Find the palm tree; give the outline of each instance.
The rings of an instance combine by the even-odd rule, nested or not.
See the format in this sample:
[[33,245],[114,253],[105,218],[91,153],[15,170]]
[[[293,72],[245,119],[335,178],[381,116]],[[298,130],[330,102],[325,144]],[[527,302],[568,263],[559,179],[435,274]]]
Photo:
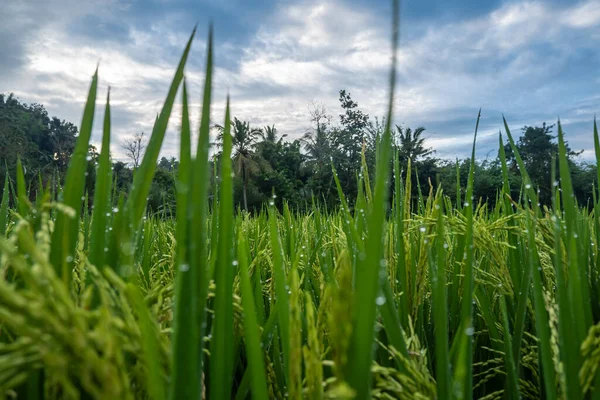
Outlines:
[[282,140],[288,136],[285,134],[278,137],[278,133],[277,130],[274,125],[270,126],[266,126],[262,129],[260,133],[260,137],[261,137],[263,142],[268,142],[274,144],[281,144]]
[[[232,129],[232,145],[233,155],[232,157],[234,170],[240,177],[242,182],[244,210],[248,210],[247,201],[247,189],[251,176],[262,170],[270,168],[269,166],[255,150],[257,138],[263,135],[260,128],[251,127],[249,122],[240,120],[235,118],[231,121]],[[224,128],[217,124],[216,127],[220,132],[217,138],[218,142],[222,143]]]
[[408,127],[404,128],[400,126],[396,125],[397,135],[397,144],[400,160],[407,163],[409,159],[413,164],[418,158],[430,156],[434,151],[430,148],[426,148],[424,144],[425,139],[421,136],[425,129],[424,127],[418,127],[413,131]]

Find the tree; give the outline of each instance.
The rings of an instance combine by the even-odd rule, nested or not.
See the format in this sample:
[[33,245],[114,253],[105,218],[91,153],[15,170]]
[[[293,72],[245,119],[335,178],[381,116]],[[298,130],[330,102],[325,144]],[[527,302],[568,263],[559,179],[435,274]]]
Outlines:
[[310,172],[310,176],[308,180],[308,186],[314,195],[321,199],[329,197],[331,193],[335,192],[333,185],[333,176],[331,168],[332,152],[332,145],[329,132],[331,121],[331,117],[328,113],[325,106],[321,103],[311,100],[308,106],[309,118],[312,126],[305,132],[300,141],[306,152],[306,165]]
[[[553,158],[557,158],[558,154],[558,144],[555,142],[556,136],[552,135],[552,129],[555,125],[547,125],[544,122],[541,127],[535,126],[524,126],[522,129],[523,134],[518,140],[516,146],[533,184],[539,192],[538,196],[541,203],[547,205],[551,204],[552,192],[551,171]],[[511,163],[511,169],[514,173],[518,173],[516,160],[510,144],[506,144],[505,149],[507,161]],[[572,151],[567,143],[567,156],[572,168],[578,168],[571,159],[581,153]]]
[[311,100],[309,104],[309,110],[310,120],[313,126],[306,131],[301,140],[306,150],[310,162],[315,164],[316,169],[321,169],[325,165],[329,163],[330,156],[329,151],[331,144],[328,135],[328,129],[331,122],[331,117],[328,113],[324,105]]
[[400,160],[404,165],[410,160],[412,164],[420,158],[424,158],[430,155],[434,152],[431,148],[426,148],[424,144],[424,139],[421,134],[425,131],[425,127],[418,127],[413,131],[411,128],[407,127],[406,128],[396,125],[396,144]]
[[133,138],[125,139],[121,147],[125,152],[125,154],[130,161],[132,165],[134,170],[136,170],[140,164],[142,158],[147,144],[145,134],[143,131],[135,134]]
[[179,163],[176,159],[175,157],[170,157],[172,158],[168,159],[165,157],[161,157],[157,165],[158,168],[163,170],[172,172],[177,170],[178,168]]
[[279,136],[277,130],[274,125],[270,126],[266,126],[261,130],[260,131],[259,135],[262,139],[262,143],[266,142],[275,144],[276,143],[281,143],[283,139],[288,136],[286,134]]
[[[352,196],[356,194],[358,189],[357,180],[358,176],[362,173],[362,158],[361,154],[364,148],[365,152],[374,151],[374,147],[367,148],[366,143],[369,130],[369,115],[360,110],[357,103],[352,99],[350,94],[344,90],[340,90],[339,95],[339,101],[343,111],[340,115],[340,127],[332,130],[331,137],[334,150],[332,155],[341,186],[346,193]],[[369,159],[374,158],[369,155]]]
[[[232,140],[233,164],[234,170],[240,178],[242,183],[243,199],[244,210],[248,210],[247,193],[251,177],[263,168],[268,169],[268,165],[257,152],[254,151],[257,139],[262,133],[261,129],[251,127],[249,122],[242,121],[234,117],[233,121],[231,121],[232,129]],[[224,127],[217,125],[215,127],[220,131],[217,140],[221,145],[223,141]]]
[[118,161],[113,164],[113,177],[115,184],[115,188],[117,193],[125,195],[129,192],[129,188],[133,180],[133,175],[131,169],[129,169],[125,163]]
[[42,105],[34,103],[29,105],[22,103],[11,94],[7,96],[0,94],[0,180],[8,172],[14,176],[17,159],[20,158],[27,171],[26,178],[36,178],[31,180],[30,192],[33,197],[37,191],[38,175],[44,184],[54,176],[61,180],[63,179],[76,142],[77,127],[71,123],[55,117],[49,117],[47,112]]

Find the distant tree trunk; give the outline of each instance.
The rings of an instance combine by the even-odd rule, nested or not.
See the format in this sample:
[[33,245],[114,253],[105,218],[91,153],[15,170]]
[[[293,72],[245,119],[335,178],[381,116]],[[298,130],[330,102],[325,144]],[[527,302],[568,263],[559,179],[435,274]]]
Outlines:
[[244,208],[247,212],[248,209],[247,202],[247,184],[245,181],[243,184],[243,198]]

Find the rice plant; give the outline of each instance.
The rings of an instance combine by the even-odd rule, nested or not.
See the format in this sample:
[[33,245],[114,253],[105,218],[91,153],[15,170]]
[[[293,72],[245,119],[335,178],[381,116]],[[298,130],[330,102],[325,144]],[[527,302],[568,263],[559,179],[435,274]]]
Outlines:
[[[203,102],[197,148],[193,152],[184,68],[195,33],[187,43],[127,198],[112,198],[110,97],[107,93],[93,211],[88,213],[84,181],[85,163],[95,112],[99,72],[93,76],[74,153],[63,188],[49,188],[30,202],[20,162],[15,186],[5,180],[0,209],[0,393],[7,398],[48,399],[267,399],[434,399],[600,398],[600,305],[599,301],[600,192],[590,207],[575,204],[561,124],[552,208],[540,206],[506,121],[505,134],[515,154],[523,180],[519,198],[511,197],[502,134],[499,138],[504,184],[493,207],[473,198],[474,160],[478,119],[475,127],[469,178],[463,200],[453,204],[438,186],[410,181],[410,164],[404,166],[390,149],[398,33],[398,6],[395,2],[388,123],[378,145],[376,171],[365,171],[358,179],[358,193],[343,193],[338,182],[340,204],[336,210],[325,210],[315,202],[309,213],[267,205],[256,215],[234,210],[228,99],[223,127],[223,150],[212,201],[208,197],[210,177],[209,142],[213,49],[212,30],[208,37]],[[176,218],[146,217],[146,202],[161,146],[178,92],[182,103]],[[600,142],[594,121],[595,157],[600,161]],[[411,196],[411,187],[418,184],[420,196],[416,203]]]

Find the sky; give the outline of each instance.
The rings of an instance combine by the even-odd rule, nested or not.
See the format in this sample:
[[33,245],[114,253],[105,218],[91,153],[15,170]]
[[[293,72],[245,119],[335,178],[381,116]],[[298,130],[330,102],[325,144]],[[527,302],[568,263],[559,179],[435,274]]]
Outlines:
[[[391,0],[14,0],[3,5],[0,15],[0,93],[12,93],[25,103],[42,103],[51,115],[79,124],[92,75],[99,64],[99,89],[92,141],[99,146],[106,91],[110,85],[114,158],[123,159],[122,141],[141,131],[150,132],[156,115],[160,110],[185,44],[195,24],[199,27],[185,71],[194,129],[198,127],[208,25],[213,20],[215,35],[215,69],[211,121],[223,122],[226,95],[230,94],[232,115],[258,126],[273,125],[290,140],[297,139],[310,128],[309,103],[324,104],[334,123],[340,122],[339,90],[345,89],[372,119],[386,115],[391,47]],[[503,114],[516,135],[524,125],[551,124],[560,118],[571,148],[584,151],[581,160],[593,160],[593,118],[600,110],[600,0],[556,0],[534,1],[498,0],[404,0],[401,4],[400,42],[393,123],[411,127],[424,126],[427,142],[442,158],[469,157],[478,109],[483,108],[477,143],[477,158],[496,157]],[[160,156],[177,157],[180,108],[174,109]]]

